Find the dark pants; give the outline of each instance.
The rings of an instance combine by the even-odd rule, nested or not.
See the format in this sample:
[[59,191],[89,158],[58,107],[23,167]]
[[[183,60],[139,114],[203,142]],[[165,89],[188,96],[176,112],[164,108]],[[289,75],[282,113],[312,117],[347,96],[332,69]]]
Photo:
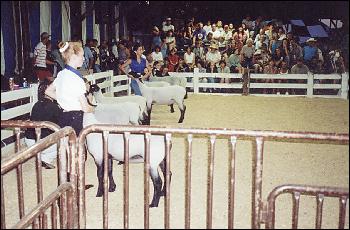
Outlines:
[[70,111],[68,112],[63,112],[60,118],[59,119],[59,124],[61,128],[65,127],[66,126],[71,126],[75,131],[77,136],[79,136],[80,131],[83,129],[83,111]]

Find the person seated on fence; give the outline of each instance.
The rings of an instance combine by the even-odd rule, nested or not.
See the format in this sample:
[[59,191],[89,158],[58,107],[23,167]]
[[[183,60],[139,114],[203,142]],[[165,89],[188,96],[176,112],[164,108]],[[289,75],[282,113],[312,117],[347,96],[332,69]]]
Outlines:
[[[62,114],[63,110],[57,103],[54,99],[47,95],[45,93],[48,87],[52,82],[46,79],[40,82],[38,89],[38,101],[34,105],[31,112],[30,119],[32,121],[48,121],[57,124],[59,123],[59,118]],[[55,169],[54,162],[57,156],[57,145],[55,144],[42,151],[41,156],[42,166],[48,169]],[[34,128],[30,128],[25,131],[25,144],[29,147],[35,144],[37,138]],[[41,131],[40,140],[55,132],[44,127]]]
[[[80,42],[65,42],[63,46],[59,49],[66,64],[66,68],[58,73],[57,77],[54,81],[48,88],[46,93],[51,97],[57,99],[58,104],[63,108],[63,112],[59,119],[59,123],[60,127],[71,126],[75,131],[77,136],[78,136],[83,127],[83,116],[84,112],[89,113],[94,111],[94,106],[89,105],[85,96],[86,90],[86,86],[83,77],[77,68],[83,66],[84,56],[84,52]],[[92,101],[91,94],[89,100]]]
[[[131,54],[131,58],[126,61],[122,66],[121,64],[120,70],[130,78],[131,78],[131,82],[130,85],[136,96],[137,95],[142,96],[142,95],[137,82],[133,76],[126,71],[126,66],[129,66],[131,71],[135,72],[139,75],[143,75],[144,69],[147,67],[145,58],[141,58],[144,51],[143,47],[141,43],[137,43],[133,46]],[[151,71],[150,71],[143,77],[148,78],[151,73]]]

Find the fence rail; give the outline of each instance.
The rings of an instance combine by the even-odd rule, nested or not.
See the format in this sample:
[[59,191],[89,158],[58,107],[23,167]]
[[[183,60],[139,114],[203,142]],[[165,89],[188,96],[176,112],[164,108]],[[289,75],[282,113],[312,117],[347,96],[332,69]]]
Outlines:
[[[267,80],[302,80],[307,82],[301,83],[273,83],[259,82],[261,83],[252,82],[246,86],[252,89],[300,89],[306,92],[301,95],[288,95],[292,96],[321,97],[328,98],[337,98],[348,99],[348,90],[349,86],[348,79],[348,73],[323,75],[319,74],[277,74],[273,75],[267,74],[255,74],[251,73],[248,77],[252,80],[264,81]],[[196,67],[194,72],[183,73],[171,72],[169,73],[171,76],[185,78],[189,79],[186,85],[187,90],[193,90],[193,94],[206,94],[206,92],[201,92],[200,89],[216,88],[219,89],[234,89],[243,91],[233,94],[244,94],[244,89],[245,85],[241,82],[225,83],[208,83],[202,82],[202,78],[213,77],[214,79],[229,78],[238,80],[242,78],[242,74],[232,73],[199,73]],[[10,102],[29,97],[31,102],[24,104],[19,104],[12,108],[6,109],[2,107],[1,116],[3,120],[8,120],[26,114],[30,113],[32,107],[37,100],[37,84],[33,84],[31,88],[28,88],[1,93],[1,103],[2,105]],[[127,95],[131,95],[130,80],[126,75],[113,76],[113,71],[105,71],[107,72],[96,73],[85,76],[89,82],[97,83],[106,96],[114,96],[114,93],[123,92]],[[336,95],[319,94],[315,95],[315,91],[324,89],[338,90]],[[1,130],[1,141],[11,136],[11,132],[5,130]],[[15,145],[9,144],[2,148],[3,152],[13,151]],[[327,83],[325,84],[317,83],[316,80],[323,80],[339,81],[333,84]],[[250,91],[251,95],[266,96],[277,95],[275,94],[266,94]]]
[[[208,162],[207,177],[207,203],[206,228],[212,228],[213,199],[214,161],[216,139],[219,137],[228,139],[231,146],[229,153],[230,159],[230,166],[228,170],[229,179],[228,200],[228,228],[233,228],[234,222],[235,167],[236,143],[238,138],[249,138],[256,143],[253,153],[256,159],[253,164],[252,195],[252,228],[260,228],[261,224],[268,222],[262,215],[264,204],[262,196],[263,150],[265,141],[276,141],[276,139],[287,139],[320,141],[324,140],[329,141],[335,141],[335,144],[345,144],[349,142],[349,134],[343,134],[320,133],[302,132],[264,131],[235,130],[221,129],[199,129],[177,128],[153,127],[110,125],[91,125],[84,128],[79,136],[78,156],[79,166],[79,173],[78,184],[79,194],[80,226],[85,228],[86,224],[85,176],[85,171],[84,154],[86,150],[84,145],[86,137],[89,133],[102,133],[103,142],[104,174],[103,217],[103,228],[108,228],[108,200],[107,177],[108,139],[109,133],[116,133],[123,134],[125,138],[125,142],[124,155],[125,157],[123,173],[124,179],[124,228],[128,228],[129,224],[129,161],[127,155],[129,157],[128,138],[130,134],[143,134],[145,139],[144,188],[148,188],[149,180],[149,148],[151,135],[163,135],[165,144],[165,160],[166,164],[165,183],[164,228],[166,229],[170,228],[170,192],[169,188],[170,184],[170,144],[174,136],[185,135],[188,148],[185,153],[186,158],[185,191],[185,228],[190,228],[191,202],[191,167],[192,145],[193,137],[204,136],[209,138]],[[149,189],[144,189],[144,229],[149,228]]]

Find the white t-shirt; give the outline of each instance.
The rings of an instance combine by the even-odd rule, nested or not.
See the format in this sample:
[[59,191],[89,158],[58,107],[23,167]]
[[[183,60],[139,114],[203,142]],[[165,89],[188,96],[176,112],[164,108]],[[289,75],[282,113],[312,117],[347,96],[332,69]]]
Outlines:
[[58,104],[66,111],[75,111],[82,110],[82,107],[80,103],[79,98],[84,95],[86,91],[86,87],[83,79],[71,71],[67,69],[63,69],[63,70],[59,72],[56,78],[53,83],[56,88],[56,96]]
[[165,26],[164,24],[162,29],[165,33],[166,32],[170,30],[174,31],[174,26],[172,24],[168,25],[165,24]]
[[221,55],[219,51],[217,51],[213,53],[209,51],[208,53],[207,51],[206,57],[206,61],[208,62],[212,62],[216,63],[220,61],[221,59]]
[[157,52],[152,52],[152,57],[154,61],[163,61],[163,56],[161,52],[155,53]]
[[195,55],[192,51],[189,55],[187,52],[184,54],[184,59],[186,62],[186,64],[193,64],[195,57]]
[[36,60],[34,65],[40,67],[46,67],[46,56],[47,54],[46,49],[46,45],[45,45],[41,42],[39,42],[35,48],[34,51],[34,56],[37,56]]

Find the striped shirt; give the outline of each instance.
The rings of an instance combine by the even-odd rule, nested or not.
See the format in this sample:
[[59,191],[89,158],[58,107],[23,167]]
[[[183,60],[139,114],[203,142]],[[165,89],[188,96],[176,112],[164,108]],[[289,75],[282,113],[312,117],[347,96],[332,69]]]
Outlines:
[[46,56],[47,54],[46,49],[46,45],[45,45],[41,42],[39,43],[38,43],[34,50],[34,56],[36,56],[35,62],[34,66],[43,67],[47,68],[46,63]]

